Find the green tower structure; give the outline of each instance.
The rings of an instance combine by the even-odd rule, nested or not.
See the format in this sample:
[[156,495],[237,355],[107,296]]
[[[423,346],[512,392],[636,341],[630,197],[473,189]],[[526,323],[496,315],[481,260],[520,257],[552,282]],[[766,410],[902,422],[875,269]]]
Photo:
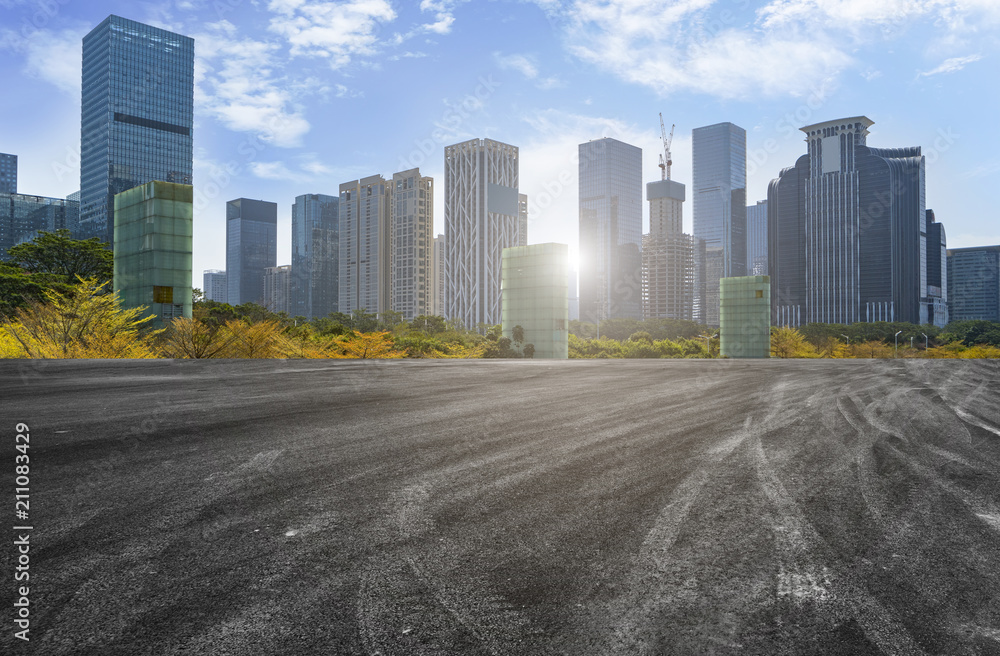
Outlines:
[[770,276],[723,277],[720,281],[720,353],[722,357],[735,358],[770,358]]
[[545,243],[505,248],[502,252],[501,301],[502,332],[504,336],[513,338],[513,327],[520,325],[524,331],[524,343],[534,345],[534,358],[568,359],[569,289],[568,262],[568,246],[564,244]]
[[191,185],[153,181],[116,194],[114,200],[114,289],[119,292],[123,308],[145,307],[158,318],[154,323],[161,325],[176,317],[192,317],[192,258],[193,194]]

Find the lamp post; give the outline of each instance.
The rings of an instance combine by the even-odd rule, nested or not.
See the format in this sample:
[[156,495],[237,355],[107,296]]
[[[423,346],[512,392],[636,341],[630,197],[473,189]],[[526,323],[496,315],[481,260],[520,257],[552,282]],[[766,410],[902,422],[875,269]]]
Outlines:
[[709,336],[705,336],[706,342],[706,347],[708,354],[708,358],[712,358],[712,357],[710,349],[710,340],[713,338],[718,337],[718,333],[714,334],[716,335]]
[[894,339],[894,357],[898,357],[898,335],[902,333],[904,331],[900,330],[895,334]]
[[910,342],[911,340],[911,349],[913,349],[914,336],[911,335]]
[[925,339],[925,351],[927,350],[928,346],[928,337],[926,334],[922,333],[922,335]]
[[850,337],[845,334],[841,334],[841,336],[845,338],[847,344],[849,345],[849,343]]

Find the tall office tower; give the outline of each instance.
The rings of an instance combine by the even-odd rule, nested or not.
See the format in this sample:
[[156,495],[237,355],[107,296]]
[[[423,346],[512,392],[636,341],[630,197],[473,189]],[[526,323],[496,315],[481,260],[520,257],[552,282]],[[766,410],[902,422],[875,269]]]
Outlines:
[[210,270],[204,270],[203,277],[203,293],[205,300],[213,301],[221,303],[228,303],[228,293],[227,276],[225,271],[214,269]]
[[277,204],[272,202],[241,198],[226,202],[227,230],[226,256],[228,292],[228,303],[234,306],[250,302],[263,304],[263,277],[265,268],[276,266]]
[[324,317],[339,310],[339,198],[321,194],[298,195],[292,207],[292,250],[290,315],[309,318]]
[[515,326],[521,326],[524,334],[524,344],[533,344],[535,358],[564,359],[568,357],[568,325],[569,317],[568,270],[568,245],[555,243],[505,248],[502,254],[502,332],[505,337],[512,338]]
[[642,149],[611,138],[603,138],[579,144],[579,244],[581,265],[580,276],[580,317],[583,322],[595,323],[608,318],[642,318],[642,269],[641,252],[642,230]]
[[519,151],[517,147],[488,139],[474,139],[445,147],[445,253],[446,317],[460,321],[467,328],[471,329],[482,323],[493,325],[501,323],[501,296],[502,252],[504,248],[515,246],[520,242],[518,220]]
[[192,135],[194,84],[194,39],[117,16],[111,15],[83,38],[81,138],[81,204],[80,233],[82,237],[98,237],[111,245],[113,238],[113,200],[116,193],[153,181],[191,184],[193,167]]
[[391,184],[380,175],[373,175],[357,181],[340,184],[339,213],[340,243],[339,248],[339,312],[349,314],[356,310],[363,310],[372,313],[381,313],[390,309],[391,242],[390,229],[391,207]]
[[292,269],[291,265],[281,265],[283,266],[269,267],[265,268],[263,279],[263,306],[272,312],[277,313],[283,312],[287,314],[290,310]]
[[0,193],[7,194],[17,194],[17,165],[18,160],[17,155],[0,153]]
[[526,194],[518,194],[518,246],[527,246],[528,213],[528,198]]
[[683,233],[683,203],[685,199],[685,186],[673,180],[666,179],[648,183],[646,187],[650,210],[650,233],[643,236],[642,249],[642,284],[643,318],[666,318],[692,320],[694,289],[694,243],[691,236]]
[[443,234],[438,234],[434,239],[434,287],[435,293],[434,308],[433,315],[445,317],[445,243]]
[[744,276],[747,268],[746,255],[746,135],[745,130],[729,122],[693,129],[693,235],[698,245],[698,255],[695,262],[695,290],[696,320],[711,326],[719,326],[719,291],[721,278]]
[[162,324],[176,318],[192,318],[192,244],[193,198],[192,186],[154,181],[116,195],[114,201],[114,226],[113,289],[119,292],[123,308],[145,308],[144,314],[156,316],[155,323]]
[[60,198],[53,198],[13,193],[0,193],[0,260],[8,259],[8,249],[21,243],[32,241],[42,230],[51,232],[56,230],[65,229],[72,231],[79,214],[79,202]]
[[[768,257],[772,288],[773,324],[795,326],[811,322],[842,323],[885,321],[928,322],[934,302],[928,294],[926,214],[924,204],[924,161],[919,147],[883,149],[869,148],[866,142],[872,120],[861,116],[819,123],[801,128],[807,136],[808,152],[768,186]],[[932,318],[937,325],[946,318],[939,312]],[[940,243],[945,233],[935,233]]]
[[761,200],[746,208],[747,258],[748,275],[753,276],[767,275],[768,269],[767,206],[767,200]]
[[948,306],[947,249],[946,236],[942,223],[936,222],[934,210],[928,209],[926,213],[926,265],[927,277],[925,298],[922,299],[922,305],[926,307],[926,323],[942,327],[949,323]]
[[411,321],[417,316],[433,314],[434,289],[433,230],[433,178],[426,176],[421,176],[418,167],[394,174],[392,179],[390,276],[391,282],[391,309],[402,314],[404,320]]
[[947,249],[947,280],[949,316],[951,321],[982,320],[1000,322],[1000,245]]

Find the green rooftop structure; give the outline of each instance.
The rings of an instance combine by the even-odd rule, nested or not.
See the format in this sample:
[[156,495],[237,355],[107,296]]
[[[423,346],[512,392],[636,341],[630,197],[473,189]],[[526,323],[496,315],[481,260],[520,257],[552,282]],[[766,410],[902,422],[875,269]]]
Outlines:
[[520,325],[524,331],[524,343],[534,345],[534,358],[568,359],[569,290],[568,275],[568,246],[564,244],[545,243],[505,248],[502,252],[501,303],[502,335],[512,338],[514,327]]
[[735,358],[770,358],[770,276],[723,277],[720,281],[720,353],[722,357]]
[[153,181],[117,194],[114,199],[114,289],[119,292],[123,308],[148,307],[148,314],[156,315],[158,325],[177,317],[192,317],[192,254],[193,194],[191,185]]

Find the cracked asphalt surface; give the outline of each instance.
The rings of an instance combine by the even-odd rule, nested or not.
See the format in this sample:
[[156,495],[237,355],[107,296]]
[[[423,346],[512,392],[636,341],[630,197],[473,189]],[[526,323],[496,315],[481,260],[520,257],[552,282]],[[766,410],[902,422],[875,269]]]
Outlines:
[[[0,361],[2,482],[12,504],[15,424],[24,421],[31,429],[32,642],[15,641],[9,610],[1,643],[4,654],[730,654],[1000,654],[1000,370],[995,362],[923,360],[873,361],[427,361]],[[2,555],[10,600],[14,552],[9,543]]]

